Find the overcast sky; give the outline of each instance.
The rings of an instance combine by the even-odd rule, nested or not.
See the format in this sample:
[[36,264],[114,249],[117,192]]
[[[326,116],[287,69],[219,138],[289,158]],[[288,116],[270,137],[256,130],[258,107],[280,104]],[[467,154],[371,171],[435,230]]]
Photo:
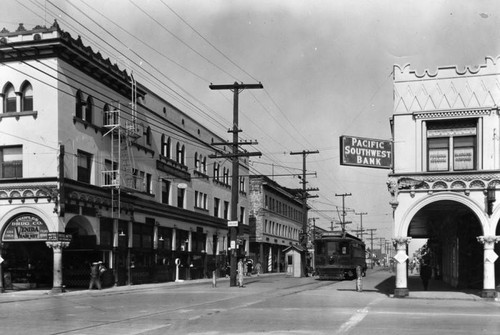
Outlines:
[[[258,141],[258,145],[245,149],[264,153],[262,158],[253,158],[253,172],[270,175],[301,173],[302,158],[289,153],[305,150],[320,152],[307,157],[307,172],[316,172],[317,176],[308,176],[308,188],[320,188],[319,197],[308,200],[312,208],[310,216],[318,218],[317,225],[328,228],[332,219],[339,220],[337,208],[342,206],[342,199],[335,194],[352,193],[345,200],[346,208],[363,213],[363,228],[376,228],[375,237],[391,238],[392,215],[386,183],[388,170],[339,166],[339,135],[349,135],[389,140],[391,136],[389,122],[393,110],[392,66],[410,64],[411,68],[421,72],[451,65],[460,67],[483,64],[486,56],[500,56],[500,1],[491,0],[420,0],[416,1],[390,0],[244,0],[1,0],[0,25],[13,32],[22,21],[29,30],[39,24],[50,25],[56,17],[62,29],[71,33],[73,37],[81,35],[84,43],[134,73],[136,79],[170,101],[184,112],[205,122],[210,129],[230,140],[227,130],[232,124],[232,93],[228,91],[211,91],[208,84],[229,84],[236,81],[248,84],[262,82],[264,90],[248,90],[240,93],[240,118],[241,138]],[[299,178],[289,176],[277,176],[274,180],[287,187],[300,188]],[[358,229],[361,217],[348,212],[349,229]]]

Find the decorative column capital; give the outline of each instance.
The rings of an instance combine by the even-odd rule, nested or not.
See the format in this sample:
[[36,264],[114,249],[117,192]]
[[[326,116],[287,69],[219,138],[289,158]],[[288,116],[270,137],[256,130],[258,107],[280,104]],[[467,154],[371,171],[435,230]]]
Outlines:
[[477,241],[483,244],[491,244],[498,243],[500,240],[500,236],[477,236]]
[[47,247],[48,247],[54,250],[54,252],[61,252],[62,250],[63,249],[69,246],[70,242],[60,241],[53,241],[49,242],[46,242]]
[[405,249],[407,245],[411,242],[412,238],[413,237],[400,237],[402,236],[398,237],[392,238],[392,242],[394,247],[399,250],[400,249]]

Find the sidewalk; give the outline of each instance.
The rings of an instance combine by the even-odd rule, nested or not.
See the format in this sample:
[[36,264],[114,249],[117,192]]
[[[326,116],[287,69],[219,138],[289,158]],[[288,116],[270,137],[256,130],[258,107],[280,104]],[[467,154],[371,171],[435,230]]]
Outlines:
[[[204,284],[208,287],[212,287],[213,283],[213,278],[205,278],[203,279],[185,280],[177,282],[174,281],[168,282],[133,285],[116,286],[105,288],[101,290],[90,290],[83,288],[71,288],[61,293],[54,293],[49,289],[44,289],[22,290],[16,291],[12,290],[8,290],[3,293],[0,293],[0,304],[9,302],[33,300],[47,298],[57,296],[88,294],[97,294],[104,295],[119,294],[123,292],[127,292],[145,290],[153,290],[160,287],[163,288],[169,288],[184,287],[192,285],[199,285]],[[286,276],[286,273],[266,273],[259,276],[254,275],[250,277],[245,277],[245,281],[249,281],[253,278],[263,278],[273,276]],[[221,286],[225,286],[229,287],[229,278],[222,277],[216,279],[216,283],[217,287]]]

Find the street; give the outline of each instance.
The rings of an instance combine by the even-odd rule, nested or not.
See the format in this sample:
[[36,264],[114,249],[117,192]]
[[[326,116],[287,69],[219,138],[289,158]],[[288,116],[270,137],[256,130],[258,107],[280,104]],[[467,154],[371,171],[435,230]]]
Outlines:
[[500,333],[500,302],[480,299],[474,292],[450,292],[431,282],[428,292],[419,289],[419,278],[415,276],[409,278],[410,297],[400,299],[391,297],[393,286],[394,275],[383,269],[373,269],[363,280],[363,292],[355,292],[355,281],[319,281],[314,278],[293,278],[280,274],[245,277],[245,288],[229,287],[228,280],[220,280],[214,288],[210,279],[191,282],[143,285],[88,291],[77,291],[54,295],[46,292],[30,291],[0,294],[1,334],[107,334],[252,334],[256,333],[289,334],[455,334]]

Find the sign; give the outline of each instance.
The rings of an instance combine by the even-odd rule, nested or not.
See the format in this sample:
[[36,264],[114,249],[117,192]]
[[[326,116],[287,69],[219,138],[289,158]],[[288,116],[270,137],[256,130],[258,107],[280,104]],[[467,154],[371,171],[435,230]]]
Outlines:
[[32,214],[21,214],[12,219],[5,229],[2,239],[2,241],[47,241],[49,232],[47,227],[43,220],[37,216]]
[[388,169],[391,168],[392,162],[392,141],[365,138],[349,136],[340,136],[340,164],[345,165],[365,167],[380,168]]
[[238,227],[238,221],[228,221],[228,227]]
[[47,237],[47,241],[54,241],[71,242],[72,239],[72,235],[58,232],[49,232]]

